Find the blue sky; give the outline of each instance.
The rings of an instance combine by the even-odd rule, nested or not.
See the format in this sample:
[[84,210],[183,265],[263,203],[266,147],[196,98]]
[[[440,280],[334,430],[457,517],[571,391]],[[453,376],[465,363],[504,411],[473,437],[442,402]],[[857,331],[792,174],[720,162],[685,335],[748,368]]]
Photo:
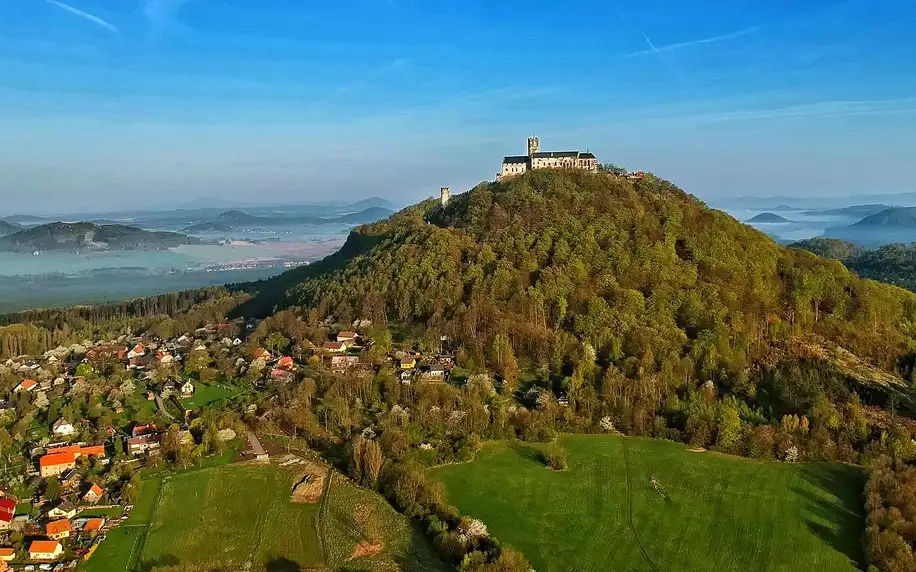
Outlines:
[[463,190],[495,175],[502,155],[523,153],[528,134],[540,135],[543,149],[589,148],[601,159],[652,171],[709,200],[752,194],[846,195],[916,190],[916,49],[914,0],[852,0],[829,2],[774,0],[677,0],[545,2],[540,0],[269,0],[0,0],[0,214],[170,205],[208,196],[245,203],[357,199],[377,194],[404,203],[435,194],[442,184]]

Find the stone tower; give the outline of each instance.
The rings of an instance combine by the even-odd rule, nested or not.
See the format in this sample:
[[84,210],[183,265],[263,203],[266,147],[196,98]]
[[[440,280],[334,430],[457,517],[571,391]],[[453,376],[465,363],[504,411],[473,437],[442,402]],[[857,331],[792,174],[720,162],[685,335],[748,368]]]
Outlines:
[[528,156],[530,157],[539,151],[539,137],[528,137]]
[[446,206],[450,199],[450,187],[442,187],[440,191],[440,201],[442,206]]

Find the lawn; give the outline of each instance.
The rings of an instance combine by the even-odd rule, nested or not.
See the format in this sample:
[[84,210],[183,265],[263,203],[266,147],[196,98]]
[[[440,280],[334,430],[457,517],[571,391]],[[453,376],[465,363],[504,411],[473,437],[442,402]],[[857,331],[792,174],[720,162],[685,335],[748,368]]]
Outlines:
[[[268,570],[274,572],[295,571],[311,567],[370,571],[383,570],[429,571],[444,570],[421,534],[378,495],[357,487],[338,475],[321,504],[292,504],[289,493],[298,469],[267,465],[235,464],[188,471],[145,482],[141,496],[125,526],[112,532],[81,570],[89,572],[147,570],[157,566],[185,566],[189,571],[202,564],[221,564],[232,569],[241,569],[250,561],[252,572]],[[355,547],[361,542],[378,539],[385,549],[371,558],[351,559]]]
[[640,572],[712,570],[717,571],[854,571],[862,560],[861,539],[864,523],[862,492],[865,476],[856,468],[839,465],[798,465],[753,461],[707,452],[691,452],[679,444],[655,440],[600,436],[565,436],[561,439],[569,454],[569,470],[562,472],[549,471],[539,458],[544,446],[515,443],[488,444],[474,462],[433,469],[432,476],[444,483],[449,501],[466,514],[483,520],[496,538],[523,551],[539,572],[612,570]]
[[200,409],[214,402],[227,398],[232,397],[240,393],[239,389],[233,386],[226,384],[207,384],[200,382],[195,382],[195,389],[193,397],[181,400],[182,405],[189,410],[195,410]]

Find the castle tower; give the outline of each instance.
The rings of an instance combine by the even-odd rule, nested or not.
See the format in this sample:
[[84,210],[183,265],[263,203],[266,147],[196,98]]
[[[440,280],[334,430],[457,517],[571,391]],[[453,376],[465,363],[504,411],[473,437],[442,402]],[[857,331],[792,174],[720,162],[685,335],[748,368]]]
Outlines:
[[450,199],[450,187],[442,187],[440,191],[440,201],[442,206],[446,206]]
[[528,156],[530,157],[539,151],[539,137],[528,137]]

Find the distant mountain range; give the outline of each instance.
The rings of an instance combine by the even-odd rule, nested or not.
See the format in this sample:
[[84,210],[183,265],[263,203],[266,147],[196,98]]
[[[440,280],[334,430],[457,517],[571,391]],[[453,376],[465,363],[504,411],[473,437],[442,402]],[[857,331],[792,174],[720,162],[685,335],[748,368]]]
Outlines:
[[841,208],[817,210],[810,210],[800,213],[805,216],[837,216],[856,217],[863,218],[884,211],[894,207],[884,204],[864,204],[862,205],[855,205]]
[[0,237],[0,251],[16,252],[93,250],[151,250],[162,249],[201,242],[182,234],[167,232],[151,232],[124,225],[98,225],[90,222],[70,223],[55,222],[25,229]]
[[197,233],[212,232],[228,232],[242,228],[287,226],[292,225],[310,225],[343,224],[355,225],[375,222],[391,216],[395,211],[384,207],[372,206],[359,211],[328,218],[309,216],[256,216],[240,210],[231,210],[224,212],[211,221],[199,223],[186,227],[183,232]]
[[779,215],[772,213],[768,212],[764,212],[755,216],[747,221],[745,222],[752,223],[787,223],[792,222],[787,219]]
[[843,239],[861,246],[876,246],[894,243],[908,243],[916,240],[916,207],[892,207],[870,215],[851,225],[826,228],[823,237]]

